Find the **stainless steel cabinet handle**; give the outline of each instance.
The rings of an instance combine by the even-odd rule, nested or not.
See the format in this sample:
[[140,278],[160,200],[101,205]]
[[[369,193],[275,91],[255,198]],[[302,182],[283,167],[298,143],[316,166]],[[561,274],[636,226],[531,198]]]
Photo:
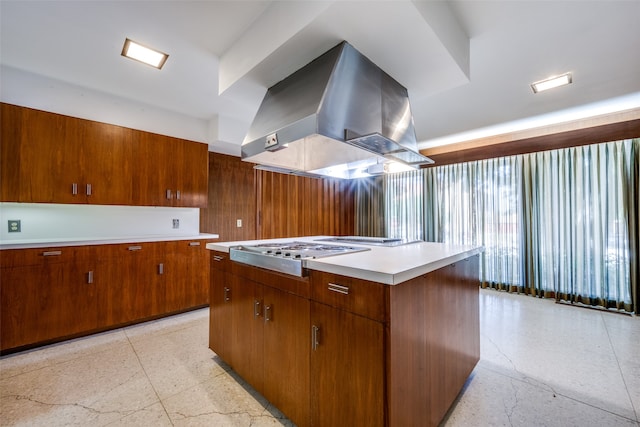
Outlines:
[[162,263],[161,262],[158,266],[158,274],[161,275],[164,273],[164,264]]
[[190,241],[189,246],[200,246],[201,244],[201,242],[191,242]]
[[349,293],[349,288],[348,286],[338,285],[340,284],[329,283],[328,286],[328,290],[346,295],[350,294]]
[[56,251],[46,251],[41,254],[44,256],[60,256],[62,253],[62,251],[58,250]]
[[230,288],[226,287],[224,287],[224,301],[226,302],[230,301]]
[[320,328],[315,325],[312,325],[312,350],[316,351],[319,345],[319,336]]
[[257,300],[254,300],[254,317],[256,317],[256,318],[261,316],[261,302]]
[[72,195],[77,195],[78,193],[78,187],[77,183],[72,183]]
[[271,315],[272,311],[271,313],[272,306],[271,305],[267,305],[266,307],[265,305],[265,322],[270,321],[272,320]]
[[130,251],[138,251],[142,249],[142,246],[129,246],[128,249]]
[[92,184],[86,184],[86,194],[87,196],[91,196],[92,194]]
[[94,272],[92,271],[88,271],[87,276],[87,282],[88,284],[92,284],[94,280]]
[[214,261],[220,262],[224,260],[225,258],[224,256],[214,255],[213,257]]
[[176,199],[179,200],[180,200],[181,196],[180,198],[180,191],[178,190],[176,190]]
[[172,197],[172,193],[170,189],[167,189],[166,192],[166,199],[171,199]]

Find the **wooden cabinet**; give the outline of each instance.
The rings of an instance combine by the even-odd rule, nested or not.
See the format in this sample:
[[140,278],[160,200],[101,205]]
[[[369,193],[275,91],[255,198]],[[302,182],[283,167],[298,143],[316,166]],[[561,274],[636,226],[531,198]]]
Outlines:
[[164,300],[166,312],[174,312],[197,306],[209,304],[209,251],[205,249],[206,241],[192,240],[182,240],[178,241],[165,242],[162,252],[163,256],[161,260],[162,266],[165,293]]
[[241,376],[295,422],[306,425],[309,418],[308,405],[301,405],[301,400],[309,398],[309,319],[310,311],[309,300],[289,292],[259,283],[247,277],[254,275],[251,267],[235,269],[235,274],[229,272],[229,262],[226,254],[213,254],[220,259],[212,261],[210,319],[210,347]]
[[0,255],[2,259],[0,290],[1,309],[0,314],[0,348],[5,349],[23,346],[67,336],[94,329],[98,326],[97,309],[97,290],[103,279],[97,271],[91,248],[47,248],[45,249],[14,251],[3,251]]
[[208,150],[205,144],[138,131],[118,126],[70,117],[2,103],[0,115],[2,129],[0,201],[50,203],[165,206],[206,207],[208,194]]
[[313,335],[313,349],[311,353],[311,425],[328,427],[342,425],[385,426],[384,402],[385,388],[384,325],[380,322],[375,321],[323,304],[313,302],[311,307],[311,320]]
[[209,256],[204,247],[205,241],[171,241],[126,244],[7,250],[0,251],[0,351],[12,350],[90,333],[208,305],[209,269]]
[[108,245],[103,247],[99,256],[99,266],[106,276],[106,281],[109,285],[101,288],[99,294],[99,311],[100,327],[125,324],[137,320],[151,317],[164,312],[164,304],[165,284],[162,276],[163,268],[160,256],[157,253],[157,244],[152,243],[136,244]]
[[436,426],[441,421],[479,359],[478,255],[393,286],[312,270],[309,278],[297,278],[229,261],[228,254],[213,252],[212,259],[210,321],[210,347],[241,376],[299,426],[315,426],[357,425],[401,427],[411,425]]
[[136,132],[139,142],[139,149],[137,154],[136,189],[136,204],[159,206],[207,207],[208,191],[208,149],[206,145],[175,138],[143,132]]
[[310,303],[307,299],[267,286],[263,286],[262,290],[264,333],[263,356],[264,366],[263,392],[274,405],[293,420],[309,420],[309,408],[305,401],[309,395],[310,379],[309,360],[310,354]]

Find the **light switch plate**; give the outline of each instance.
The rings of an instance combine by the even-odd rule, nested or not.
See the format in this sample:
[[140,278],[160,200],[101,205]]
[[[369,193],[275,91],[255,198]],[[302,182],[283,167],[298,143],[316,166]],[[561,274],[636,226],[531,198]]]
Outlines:
[[236,223],[237,227],[237,228],[241,228],[242,226],[242,219],[237,219]]
[[14,232],[21,232],[21,220],[8,220],[8,231],[9,233]]

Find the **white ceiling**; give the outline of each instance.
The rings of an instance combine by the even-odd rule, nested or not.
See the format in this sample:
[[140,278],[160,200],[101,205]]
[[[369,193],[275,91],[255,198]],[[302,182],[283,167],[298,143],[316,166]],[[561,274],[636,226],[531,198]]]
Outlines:
[[[208,143],[211,150],[239,155],[239,146],[267,88],[345,39],[408,89],[420,147],[434,145],[448,136],[463,137],[466,132],[560,112],[571,112],[586,105],[603,106],[602,101],[621,101],[620,109],[640,107],[640,0],[612,1],[406,1],[267,1],[55,1],[0,1],[0,97],[2,101],[176,136]],[[168,53],[169,59],[161,72],[119,55],[126,37]],[[531,82],[569,71],[573,73],[573,85],[534,95],[529,86]]]

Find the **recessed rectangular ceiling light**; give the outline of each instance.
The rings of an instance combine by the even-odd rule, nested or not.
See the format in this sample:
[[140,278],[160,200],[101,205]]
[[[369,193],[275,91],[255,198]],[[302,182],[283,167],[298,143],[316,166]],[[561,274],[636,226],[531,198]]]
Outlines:
[[121,55],[152,66],[156,68],[161,69],[168,57],[168,55],[164,53],[144,46],[127,38],[126,38]]
[[547,79],[532,83],[531,86],[534,93],[537,93],[546,90],[565,85],[572,83],[572,77],[571,73],[566,73],[560,76],[552,77]]

